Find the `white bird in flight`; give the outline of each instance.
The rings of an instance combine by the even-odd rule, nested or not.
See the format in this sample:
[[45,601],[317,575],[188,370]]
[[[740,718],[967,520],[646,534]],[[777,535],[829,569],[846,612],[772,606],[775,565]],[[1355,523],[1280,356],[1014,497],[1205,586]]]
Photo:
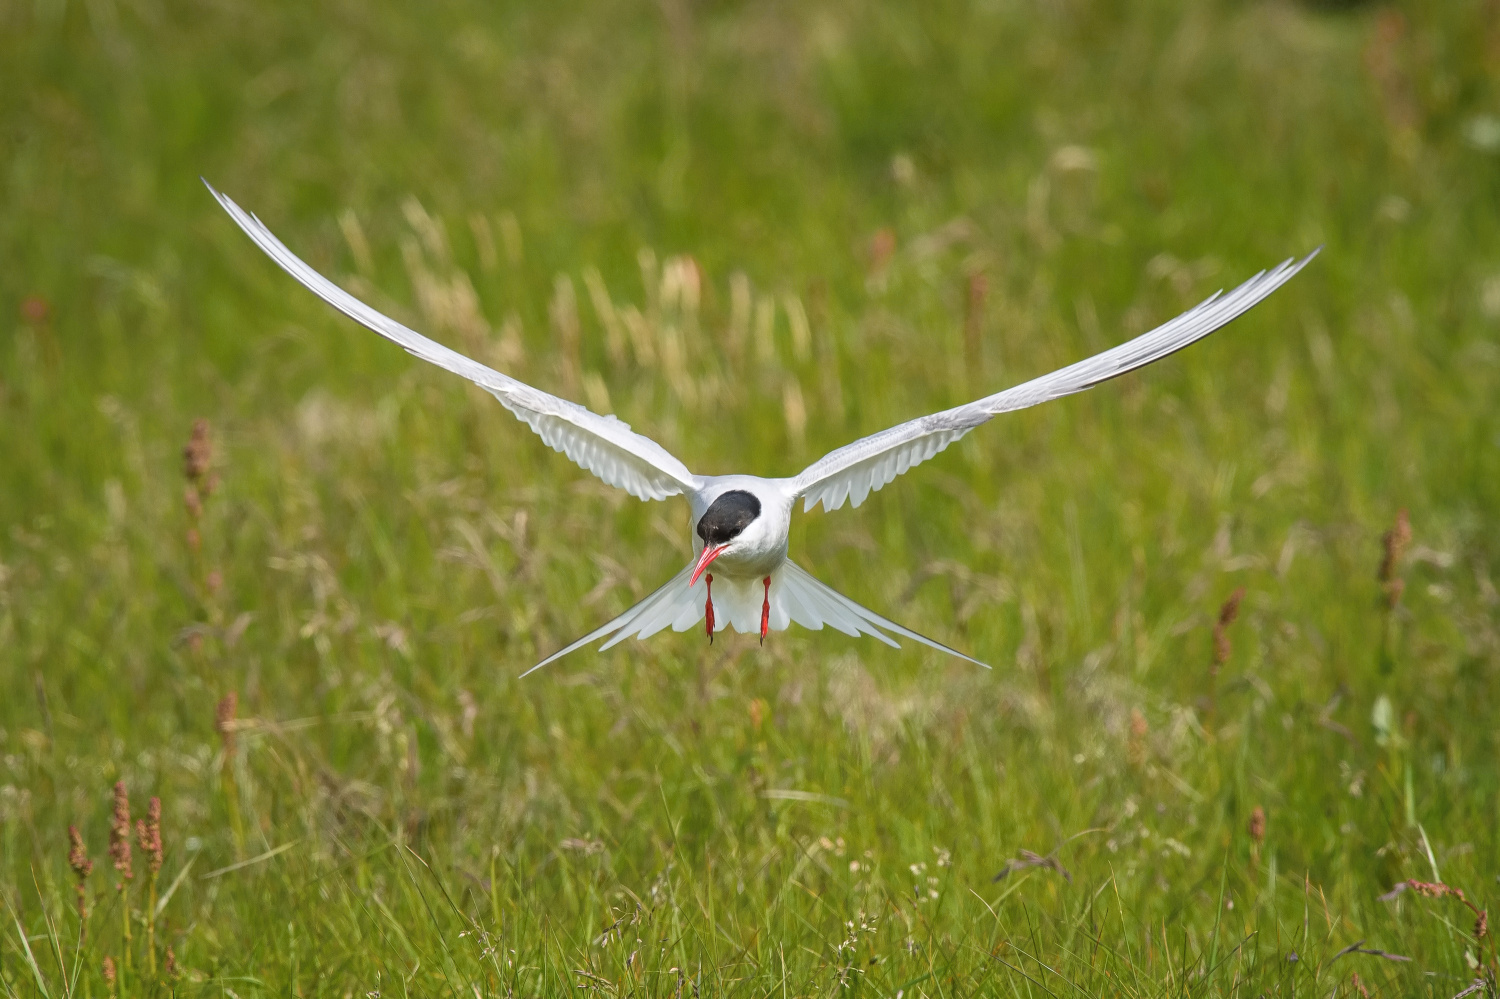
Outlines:
[[256,217],[207,184],[209,190],[245,233],[283,269],[334,308],[419,357],[484,387],[549,445],[604,481],[645,501],[685,494],[692,510],[694,558],[675,577],[625,612],[533,666],[524,676],[598,639],[601,652],[631,636],[644,640],[668,627],[681,633],[703,621],[708,638],[727,626],[745,634],[786,630],[793,622],[815,631],[826,625],[852,636],[866,634],[899,649],[895,634],[988,668],[985,664],[875,613],[821,583],[787,557],[792,507],[800,499],[806,512],[821,502],[829,513],[847,501],[856,508],[872,493],[995,416],[1072,394],[1157,361],[1211,334],[1266,298],[1305,266],[1319,251],[1259,273],[1226,294],[1221,292],[1152,331],[1085,360],[973,402],[904,423],[834,450],[791,478],[766,478],[747,474],[697,475],[659,445],[611,414],[604,416],[525,384],[432,341],[356,299],[298,258]]

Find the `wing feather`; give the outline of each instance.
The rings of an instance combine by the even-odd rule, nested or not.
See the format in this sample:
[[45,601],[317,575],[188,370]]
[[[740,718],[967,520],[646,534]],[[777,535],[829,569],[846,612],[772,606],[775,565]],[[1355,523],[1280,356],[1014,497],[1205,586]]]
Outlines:
[[894,622],[862,606],[824,584],[791,561],[786,561],[778,571],[779,576],[773,582],[773,590],[780,584],[781,599],[788,608],[792,619],[806,627],[819,631],[824,623],[850,636],[868,635],[899,649],[899,644],[885,632],[890,632],[986,668],[991,668],[984,663]]
[[502,405],[530,427],[546,443],[607,483],[642,499],[661,499],[700,488],[700,480],[659,444],[631,430],[629,425],[613,416],[600,416],[577,404],[549,394],[503,374],[427,338],[355,298],[314,270],[286,247],[261,221],[206,183],[210,192],[246,234],[273,260],[308,289],[342,313],[422,359],[468,379],[493,394]]
[[[688,586],[693,566],[690,564],[660,588],[615,618],[546,658],[523,673],[523,677],[599,639],[607,639],[601,647],[601,652],[629,637],[645,639],[680,621],[696,606],[698,618],[702,616],[703,609],[696,594],[697,588]],[[677,630],[692,626],[690,622]]]
[[[781,632],[794,623],[810,630],[821,630],[825,625],[852,637],[868,635],[892,647],[901,647],[889,632],[988,668],[987,665],[885,618],[829,588],[788,560],[772,572],[770,629]],[[681,633],[703,621],[707,591],[705,577],[690,586],[691,563],[657,590],[610,621],[554,653],[521,675],[525,676],[593,642],[603,640],[598,651],[604,651],[630,638],[646,639],[669,627]],[[731,626],[743,633],[755,633],[760,621],[761,588],[758,581],[736,581],[725,578],[714,586],[714,603],[720,614],[716,631]]]
[[1249,310],[1288,281],[1319,253],[1316,249],[1299,261],[1290,259],[1269,271],[1260,272],[1228,293],[1215,293],[1196,307],[1152,331],[1095,356],[969,404],[913,420],[842,447],[813,463],[792,481],[807,511],[821,502],[829,512],[840,507],[847,498],[857,507],[874,491],[938,453],[976,427],[1002,413],[1022,409],[1083,390],[1163,358],[1200,340]]

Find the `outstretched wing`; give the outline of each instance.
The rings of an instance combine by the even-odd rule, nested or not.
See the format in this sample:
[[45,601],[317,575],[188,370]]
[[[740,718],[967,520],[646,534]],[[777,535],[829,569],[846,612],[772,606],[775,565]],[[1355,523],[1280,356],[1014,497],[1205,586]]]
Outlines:
[[[771,573],[769,630],[785,631],[793,622],[811,630],[820,630],[826,625],[851,636],[869,635],[893,647],[901,647],[886,631],[987,668],[983,663],[880,616],[826,586],[789,560]],[[669,627],[681,633],[704,620],[709,576],[690,584],[693,567],[691,563],[666,584],[612,620],[556,652],[523,673],[523,677],[595,641],[604,639],[601,652],[630,637],[646,639]],[[717,631],[732,626],[737,632],[754,634],[759,628],[763,590],[758,580],[738,581],[722,576],[713,588]]]
[[471,380],[494,395],[507,409],[531,427],[546,443],[607,483],[644,500],[661,499],[700,488],[700,481],[682,463],[654,441],[632,431],[628,425],[614,416],[600,416],[581,406],[532,387],[470,359],[423,336],[356,299],[298,258],[256,218],[205,182],[213,196],[253,241],[288,273],[334,308],[418,357]]
[[1022,409],[1083,390],[1159,360],[1211,334],[1265,299],[1304,267],[1319,251],[1315,250],[1300,261],[1288,260],[1272,270],[1259,273],[1228,293],[1216,293],[1201,304],[1156,329],[1098,355],[972,403],[904,423],[831,452],[801,472],[791,483],[809,511],[820,501],[829,512],[840,507],[847,497],[856,508],[866,497],[912,467],[932,457],[976,427],[1002,413]]

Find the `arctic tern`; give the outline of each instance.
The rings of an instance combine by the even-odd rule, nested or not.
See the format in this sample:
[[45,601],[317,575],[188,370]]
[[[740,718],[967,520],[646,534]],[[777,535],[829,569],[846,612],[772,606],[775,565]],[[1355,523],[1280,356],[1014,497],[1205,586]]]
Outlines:
[[612,415],[598,415],[577,404],[534,388],[432,341],[351,296],[296,256],[254,216],[206,183],[211,193],[247,235],[291,276],[336,309],[416,356],[479,384],[551,446],[610,485],[646,501],[685,495],[692,510],[694,559],[670,580],[619,616],[542,660],[523,676],[599,639],[602,651],[631,636],[643,640],[668,627],[681,633],[703,621],[708,638],[725,627],[765,637],[794,623],[816,631],[826,625],[852,636],[866,634],[897,648],[896,635],[983,666],[987,665],[877,614],[824,585],[788,558],[788,538],[793,505],[800,499],[806,512],[821,503],[829,513],[847,502],[856,507],[877,490],[995,416],[1079,392],[1163,358],[1211,334],[1258,304],[1303,268],[1319,251],[1255,275],[1228,293],[1217,293],[1164,325],[1095,356],[976,401],[901,424],[834,450],[791,478],[766,478],[747,474],[697,475],[659,445]]

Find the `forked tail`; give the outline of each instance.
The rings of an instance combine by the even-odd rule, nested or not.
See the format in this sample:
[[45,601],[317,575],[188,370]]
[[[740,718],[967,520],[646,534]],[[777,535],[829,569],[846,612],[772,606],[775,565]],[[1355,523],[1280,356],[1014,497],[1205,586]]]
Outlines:
[[[788,560],[771,574],[769,629],[783,632],[793,623],[818,631],[826,625],[851,636],[869,635],[893,647],[901,647],[891,634],[912,640],[989,669],[989,665],[882,617],[830,588]],[[704,620],[707,595],[705,578],[690,586],[691,564],[653,593],[612,620],[541,661],[521,676],[535,671],[584,646],[602,639],[601,652],[630,637],[645,639],[669,627],[681,633]],[[715,583],[713,595],[718,631],[729,626],[742,633],[759,633],[763,595],[760,583],[739,584],[722,576]]]

